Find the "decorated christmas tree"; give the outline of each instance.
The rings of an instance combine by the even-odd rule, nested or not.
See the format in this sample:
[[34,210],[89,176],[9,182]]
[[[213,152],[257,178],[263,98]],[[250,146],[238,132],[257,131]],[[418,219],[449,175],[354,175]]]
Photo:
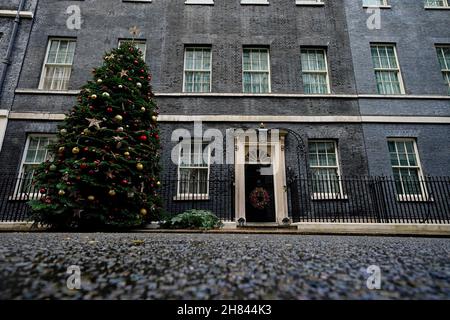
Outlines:
[[133,227],[143,224],[159,211],[161,202],[158,195],[159,177],[160,140],[157,125],[158,110],[153,100],[148,69],[142,58],[142,53],[130,40],[105,55],[103,66],[93,70],[94,79],[90,81],[81,89],[77,104],[66,117],[65,121],[60,125],[56,143],[50,147],[54,158],[42,164],[36,171],[34,182],[40,194],[39,200],[32,201],[32,218],[35,222],[59,228]]

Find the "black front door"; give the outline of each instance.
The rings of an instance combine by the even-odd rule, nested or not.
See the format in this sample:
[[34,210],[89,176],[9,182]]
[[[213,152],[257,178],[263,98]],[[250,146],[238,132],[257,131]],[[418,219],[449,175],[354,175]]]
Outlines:
[[270,165],[252,164],[245,164],[245,182],[246,204],[246,222],[276,222],[275,209],[275,204],[273,178],[273,173]]

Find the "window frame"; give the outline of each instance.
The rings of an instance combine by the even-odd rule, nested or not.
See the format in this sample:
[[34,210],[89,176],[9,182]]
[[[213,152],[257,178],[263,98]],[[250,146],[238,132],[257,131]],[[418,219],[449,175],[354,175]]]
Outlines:
[[[310,197],[314,200],[340,200],[347,199],[347,197],[344,193],[343,187],[342,183],[341,172],[340,158],[338,150],[338,144],[336,140],[330,139],[310,139],[308,142],[308,169],[311,174],[311,182],[314,183],[314,178],[312,173],[312,169],[322,169],[320,168],[327,169],[336,169],[336,173],[338,180],[339,192],[335,193],[327,192],[312,192]],[[310,143],[333,143],[336,157],[336,166],[321,166],[323,165],[312,166],[310,162]],[[331,186],[328,180],[327,185],[328,190],[331,190]]]
[[[375,82],[377,93],[377,94],[382,95],[390,96],[395,95],[404,95],[406,94],[405,89],[404,82],[398,57],[397,48],[396,44],[394,43],[370,43],[370,51],[372,51],[372,46],[376,46],[379,53],[378,47],[392,47],[393,49],[395,60],[397,65],[397,69],[389,68],[378,68],[374,66],[372,52],[370,54],[372,66],[374,72],[375,78]],[[381,71],[381,72],[385,71],[390,72],[397,72],[398,76],[400,91],[399,93],[387,94],[380,93],[378,89],[377,81],[376,77],[377,71]],[[377,56],[380,57],[380,55]]]
[[[448,89],[448,95],[450,95],[450,64],[446,66],[446,70],[445,67],[443,70],[442,66],[443,67],[440,63],[440,53],[441,55],[443,49],[446,48],[449,50],[450,50],[450,45],[438,45],[434,46],[436,47],[438,61],[442,76],[444,77],[444,84],[446,84],[447,85]],[[446,83],[445,76],[446,74],[448,78],[448,82]],[[446,65],[445,55],[442,57],[445,59],[443,59]]]
[[390,4],[389,4],[388,0],[377,0],[383,2],[380,4],[374,4],[376,5],[370,4],[365,4],[365,0],[362,0],[363,8],[390,8]]
[[122,38],[118,40],[118,48],[120,47],[121,43],[126,42],[132,42],[132,41],[136,43],[144,44],[145,46],[145,52],[143,52],[143,57],[141,58],[145,61],[146,60],[147,48],[147,41],[144,39],[134,39],[126,38]]
[[301,6],[323,6],[325,5],[325,1],[323,0],[296,0],[296,5]]
[[[182,87],[183,85],[182,91],[183,93],[194,94],[211,93],[212,91],[212,55],[213,51],[211,46],[204,46],[206,45],[198,46],[192,45],[188,45],[184,47],[183,80]],[[210,64],[209,62],[210,67],[209,71],[196,69],[186,69],[187,55],[187,49],[201,49],[203,50],[208,49],[210,52]],[[209,72],[209,91],[204,92],[204,91],[197,92],[195,91],[186,91],[186,72]]]
[[450,9],[450,1],[448,0],[441,0],[443,1],[443,5],[441,6],[437,6],[429,5],[427,0],[425,0],[424,3],[424,8],[427,9]]
[[315,47],[304,47],[300,49],[300,60],[301,58],[303,49],[304,50],[318,50],[323,51],[324,55],[325,71],[317,71],[319,70],[312,71],[306,70],[308,71],[304,71],[302,65],[302,60],[301,63],[302,75],[303,93],[305,93],[304,87],[303,74],[326,74],[327,93],[308,93],[306,94],[316,95],[327,94],[331,94],[331,87],[329,70],[328,59],[327,48]]
[[[174,200],[209,200],[210,190],[210,182],[211,160],[211,147],[209,141],[190,139],[189,142],[184,141],[179,144],[178,156],[177,171],[177,186],[176,195],[174,196]],[[192,192],[184,193],[180,193],[181,187],[181,180],[180,169],[186,169],[207,170],[206,187],[206,193],[190,193]],[[207,167],[197,166],[191,164],[188,166],[180,166],[181,158],[181,150],[183,145],[189,145],[189,160],[192,156],[192,146],[197,143],[202,145],[202,160],[203,158],[204,151],[207,147],[208,156]]]
[[[31,133],[27,135],[27,136],[20,163],[17,181],[14,191],[14,200],[21,200],[36,199],[39,194],[34,189],[32,193],[21,192],[24,180],[24,165],[37,165],[41,164],[34,163],[30,164],[25,162],[30,144],[32,138],[41,138],[45,137],[50,138],[54,138],[55,143],[57,139],[57,135],[52,133]],[[48,159],[48,153],[51,152],[47,149],[44,162]]]
[[[395,190],[396,200],[400,202],[410,202],[417,201],[415,202],[426,201],[430,201],[427,189],[425,183],[422,166],[416,139],[415,138],[401,137],[393,137],[387,139],[388,151],[390,165],[393,176],[394,190]],[[398,155],[397,142],[412,142],[417,164],[416,166],[400,166],[402,165],[394,166],[392,165],[390,157],[389,142],[395,142],[396,151],[397,157]],[[403,194],[399,194],[397,190],[395,177],[394,174],[394,169],[396,168],[400,169],[405,168],[409,169],[413,168],[417,169],[418,179],[419,177],[420,194],[408,194],[404,192],[405,188],[402,180],[400,180],[401,186],[402,186]]]
[[[255,95],[262,94],[268,94],[272,93],[271,82],[271,66],[270,51],[270,47],[260,46],[261,47],[255,46],[244,46],[242,49],[242,81],[242,92],[245,94],[251,94]],[[267,62],[268,70],[266,71],[245,71],[244,66],[244,51],[246,50],[267,50]],[[258,74],[267,73],[268,75],[268,91],[266,92],[255,93],[251,92],[245,92],[245,88],[244,75],[246,72],[249,73],[260,73]]]
[[[64,37],[49,37],[47,40],[46,54],[45,55],[43,65],[41,69],[41,74],[39,83],[38,88],[39,90],[56,91],[63,92],[69,90],[70,86],[70,79],[72,75],[73,67],[76,54],[76,48],[77,40],[76,38]],[[75,42],[74,55],[72,61],[70,65],[70,73],[68,80],[68,87],[65,89],[60,90],[52,89],[46,89],[44,88],[45,78],[45,72],[49,63],[47,62],[50,51],[51,43],[55,40],[59,41],[64,41]],[[68,67],[69,65],[67,64],[51,64],[49,65],[64,67]]]

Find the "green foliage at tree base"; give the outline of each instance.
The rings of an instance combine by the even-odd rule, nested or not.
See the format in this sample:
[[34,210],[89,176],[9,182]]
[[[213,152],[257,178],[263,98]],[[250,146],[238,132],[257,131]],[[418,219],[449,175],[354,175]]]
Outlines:
[[223,226],[223,224],[218,217],[211,212],[206,210],[199,210],[193,209],[184,212],[166,220],[165,222],[161,224],[161,228],[174,229],[210,229],[219,228]]

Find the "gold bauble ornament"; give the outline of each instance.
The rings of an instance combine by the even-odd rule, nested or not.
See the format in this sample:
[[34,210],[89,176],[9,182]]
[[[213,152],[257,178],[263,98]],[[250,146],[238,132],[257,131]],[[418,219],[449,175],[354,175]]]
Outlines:
[[128,152],[124,152],[124,156],[126,156],[126,157],[130,156],[130,153],[127,151]]
[[103,92],[102,95],[104,97],[110,97],[110,94],[107,92]]
[[119,121],[119,122],[123,120],[123,117],[120,115],[116,115],[114,119],[117,121]]
[[65,151],[65,147],[59,147],[58,150],[59,153],[63,153]]
[[63,135],[67,134],[67,130],[66,129],[62,129],[61,128],[60,133]]
[[80,151],[81,150],[77,147],[75,147],[72,149],[72,153],[74,154],[78,154]]
[[61,189],[61,190],[58,191],[58,195],[63,196],[65,195],[65,191]]
[[144,112],[146,111],[146,108],[145,107],[141,107],[141,111]]
[[124,130],[124,128],[122,127],[118,127],[117,130],[117,132],[123,132]]
[[157,116],[154,115],[151,117],[152,121],[156,122],[157,120]]
[[144,208],[143,207],[140,211],[140,214],[143,216],[147,215],[147,210]]
[[94,99],[94,101],[97,97],[96,93],[95,95],[94,93],[92,96],[91,94],[91,99]]
[[144,167],[142,163],[137,163],[136,166],[137,170],[141,171],[145,168]]
[[115,196],[116,195],[116,191],[114,190],[110,190],[108,194],[111,196]]
[[97,82],[99,84],[100,84],[104,81],[102,79],[98,79]]
[[139,88],[142,88],[142,84],[139,82],[137,84],[136,82],[136,86]]
[[156,183],[158,186],[162,184],[160,183],[162,182],[158,181]]
[[92,195],[90,195],[90,197],[89,195],[87,199],[90,201],[94,201],[95,199],[96,198]]
[[49,168],[50,171],[56,171],[57,170],[57,166],[53,164],[51,164]]

